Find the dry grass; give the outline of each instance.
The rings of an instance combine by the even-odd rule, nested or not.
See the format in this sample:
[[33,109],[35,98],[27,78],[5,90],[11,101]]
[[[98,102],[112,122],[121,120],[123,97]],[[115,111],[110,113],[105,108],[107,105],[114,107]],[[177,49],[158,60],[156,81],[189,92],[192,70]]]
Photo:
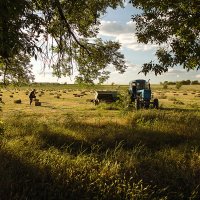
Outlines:
[[[199,189],[200,185],[199,173],[200,169],[200,137],[199,133],[200,115],[199,109],[200,99],[194,96],[200,93],[200,88],[195,88],[195,94],[191,92],[194,88],[187,90],[168,90],[164,92],[159,88],[154,90],[155,95],[165,94],[166,98],[160,100],[161,110],[142,110],[138,111],[132,110],[115,110],[115,105],[108,105],[96,106],[86,100],[94,98],[92,90],[87,91],[74,88],[65,90],[61,88],[37,88],[37,96],[44,91],[40,97],[41,106],[29,105],[29,99],[25,92],[28,88],[22,88],[18,91],[1,89],[5,103],[2,107],[0,122],[0,189],[0,198],[21,200],[22,199],[92,199],[155,199],[200,199]],[[15,99],[22,99],[22,104],[15,104],[10,96],[13,92]],[[75,93],[84,95],[80,97],[73,97]],[[53,96],[62,93],[59,99]],[[174,94],[179,94],[175,98]]]

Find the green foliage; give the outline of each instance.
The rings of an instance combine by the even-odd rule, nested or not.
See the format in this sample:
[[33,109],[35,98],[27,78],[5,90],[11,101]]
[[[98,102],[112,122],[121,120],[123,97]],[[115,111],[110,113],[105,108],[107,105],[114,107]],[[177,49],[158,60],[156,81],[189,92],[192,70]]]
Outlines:
[[31,1],[23,0],[13,0],[9,1],[5,0],[1,0],[0,5],[0,28],[1,26],[0,33],[0,59],[4,59],[8,60],[9,58],[17,55],[21,50],[25,54],[27,53],[32,56],[36,56],[36,50],[39,50],[35,42],[38,41],[39,35],[42,30],[43,23],[43,19],[36,14],[33,9],[33,5]]
[[148,63],[143,64],[143,68],[141,72],[145,74],[151,71],[154,71],[156,75],[161,74],[168,71],[169,67],[180,66],[188,70],[198,69],[200,65],[199,52],[199,35],[200,31],[199,12],[199,0],[194,0],[184,1],[180,0],[174,1],[160,1],[154,0],[150,1],[138,0],[131,0],[130,2],[136,7],[142,10],[142,13],[133,17],[133,19],[136,23],[136,33],[139,42],[147,44],[148,43],[153,43],[159,45],[156,55],[158,60],[158,64],[152,61]]
[[87,50],[91,51],[92,53],[92,57],[89,53],[88,55],[85,49],[81,49],[77,52],[75,52],[74,56],[74,60],[76,60],[78,65],[77,69],[78,69],[80,75],[76,77],[80,82],[91,83],[93,83],[93,80],[98,80],[100,84],[106,81],[109,77],[110,72],[106,70],[107,65],[111,65],[115,66],[116,70],[120,72],[120,73],[124,73],[126,68],[124,57],[120,52],[117,52],[120,47],[120,45],[116,42],[108,41],[104,42],[100,39],[96,39],[93,44],[88,45],[88,41],[84,41],[85,45],[87,45]]
[[[179,81],[181,85],[188,85],[193,84],[194,81],[189,80],[181,80],[183,81]],[[172,82],[174,81],[164,81],[167,82],[168,85],[177,85],[175,84],[179,82],[176,81]],[[198,81],[195,81],[197,83],[198,85]],[[162,83],[161,82],[161,84],[162,84]]]
[[30,57],[31,56],[25,55],[21,52],[19,54],[9,58],[9,61],[8,61],[4,59],[1,60],[0,71],[0,75],[1,73],[3,77],[3,81],[4,85],[8,85],[10,83],[17,85],[26,84],[33,81],[34,80],[34,76],[32,73],[32,66],[30,63]]
[[163,89],[167,89],[168,87],[168,81],[163,82],[165,83],[161,83],[161,84],[163,87]]
[[176,89],[180,89],[183,84],[180,82],[176,82]]
[[[83,1],[84,0],[74,1],[69,0],[65,1],[55,0],[9,0],[11,1],[3,0],[0,3],[0,25],[1,29],[0,34],[0,58],[5,63],[10,65],[13,58],[20,53],[34,57],[37,61],[38,56],[44,61],[44,65],[48,64],[53,70],[54,75],[58,77],[72,75],[75,67],[78,66],[79,75],[77,79],[82,82],[90,83],[99,78],[99,82],[101,83],[108,79],[109,75],[108,71],[104,69],[111,64],[120,72],[123,73],[126,68],[124,57],[119,51],[121,45],[117,42],[107,41],[104,42],[97,38],[98,31],[98,27],[100,24],[100,17],[105,14],[108,7],[117,8],[117,6],[123,6],[123,0],[119,0],[99,1],[95,0]],[[96,40],[92,40],[91,38],[96,38]],[[19,66],[16,66],[16,72]]]
[[194,85],[199,85],[200,84],[198,80],[194,80],[196,81],[192,81],[191,84]]

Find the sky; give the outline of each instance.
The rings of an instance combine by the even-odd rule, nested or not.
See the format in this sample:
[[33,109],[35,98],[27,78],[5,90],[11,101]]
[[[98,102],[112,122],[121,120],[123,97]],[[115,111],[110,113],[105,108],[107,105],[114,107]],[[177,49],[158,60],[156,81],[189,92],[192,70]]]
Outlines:
[[[151,45],[139,44],[135,35],[135,24],[130,17],[135,14],[140,13],[140,11],[135,9],[132,5],[126,4],[125,8],[119,8],[115,10],[109,8],[104,16],[101,17],[101,24],[99,34],[98,36],[102,38],[107,40],[118,41],[121,45],[120,51],[125,55],[126,64],[128,67],[125,73],[121,74],[117,72],[111,67],[108,69],[111,71],[110,78],[104,84],[109,84],[113,83],[118,84],[128,84],[132,80],[136,79],[140,79],[151,80],[151,83],[157,84],[161,82],[168,81],[194,80],[200,81],[200,71],[194,70],[188,72],[180,67],[176,67],[161,75],[155,76],[152,72],[145,76],[144,74],[140,73],[142,64],[148,62],[156,60],[155,53],[156,49],[156,45]],[[44,73],[42,69],[42,64],[33,60],[32,62],[33,66],[33,72],[35,76],[35,82],[45,82],[74,83],[74,76],[61,78],[52,77],[51,71],[47,68]]]

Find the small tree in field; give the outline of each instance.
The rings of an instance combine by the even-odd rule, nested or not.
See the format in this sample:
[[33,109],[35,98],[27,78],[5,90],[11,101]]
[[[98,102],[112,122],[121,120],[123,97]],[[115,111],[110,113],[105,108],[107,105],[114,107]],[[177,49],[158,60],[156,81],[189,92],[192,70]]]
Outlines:
[[168,87],[168,81],[164,81],[164,83],[161,82],[160,84],[163,86],[163,89],[167,89]]
[[176,82],[176,89],[180,89],[182,87],[182,83],[180,82]]

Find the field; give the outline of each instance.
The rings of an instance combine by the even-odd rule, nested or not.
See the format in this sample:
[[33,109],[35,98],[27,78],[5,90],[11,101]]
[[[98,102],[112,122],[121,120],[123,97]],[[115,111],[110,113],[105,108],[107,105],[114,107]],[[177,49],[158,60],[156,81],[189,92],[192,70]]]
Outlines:
[[[178,90],[171,86],[164,90],[161,85],[152,85],[153,96],[159,99],[160,109],[137,110],[131,107],[127,107],[126,100],[127,86],[102,86],[86,88],[73,85],[36,85],[37,97],[42,106],[29,105],[28,95],[33,87],[9,88],[0,88],[0,96],[4,103],[0,103],[0,200],[21,200],[30,199],[41,200],[86,199],[164,199],[178,200],[183,199],[200,199],[200,85],[192,86],[183,86]],[[94,92],[97,89],[119,90],[122,95],[122,100],[116,103],[94,105],[90,100],[94,98]],[[21,99],[21,104],[13,101]]]

